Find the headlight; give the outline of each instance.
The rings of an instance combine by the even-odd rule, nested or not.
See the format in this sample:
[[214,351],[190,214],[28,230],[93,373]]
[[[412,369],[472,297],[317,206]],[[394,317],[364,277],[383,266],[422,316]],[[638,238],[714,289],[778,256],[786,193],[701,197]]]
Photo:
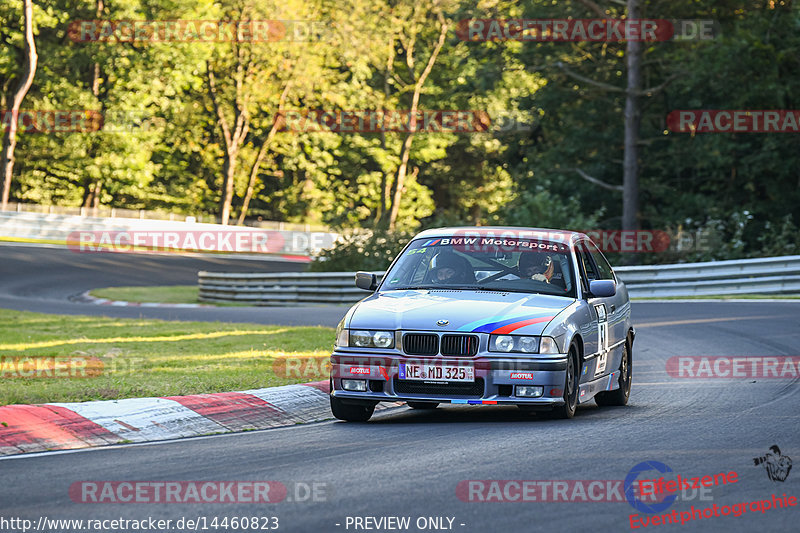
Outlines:
[[505,335],[495,336],[494,335],[493,342],[489,344],[495,349],[491,351],[510,352],[514,349],[514,341],[513,337]]
[[538,337],[520,337],[517,343],[517,347],[519,351],[527,353],[536,353],[538,346]]
[[393,344],[394,337],[391,332],[385,331],[377,331],[373,334],[372,338],[374,346],[381,348],[390,348]]
[[493,352],[503,352],[507,353],[511,352],[524,353],[539,353],[539,341],[540,337],[536,336],[524,336],[502,335],[490,335],[489,350]]
[[391,348],[394,346],[394,333],[390,331],[356,330],[349,330],[349,344],[343,344],[339,346],[364,347]]

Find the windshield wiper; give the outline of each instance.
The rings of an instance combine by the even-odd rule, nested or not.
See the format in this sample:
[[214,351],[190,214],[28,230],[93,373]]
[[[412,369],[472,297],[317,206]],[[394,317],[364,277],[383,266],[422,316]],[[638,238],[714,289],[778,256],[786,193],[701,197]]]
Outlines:
[[481,286],[456,286],[451,289],[470,290],[494,292],[513,293],[536,294],[559,296],[563,296],[560,294],[537,291],[532,291],[523,289],[507,288],[496,288]]
[[490,292],[526,292],[524,291],[519,291],[511,289],[504,289],[481,286],[477,285],[473,286],[465,286],[461,285],[459,286],[443,286],[429,289],[432,290],[468,290]]
[[436,287],[422,286],[411,286],[407,287],[390,287],[384,290],[434,290],[438,288]]

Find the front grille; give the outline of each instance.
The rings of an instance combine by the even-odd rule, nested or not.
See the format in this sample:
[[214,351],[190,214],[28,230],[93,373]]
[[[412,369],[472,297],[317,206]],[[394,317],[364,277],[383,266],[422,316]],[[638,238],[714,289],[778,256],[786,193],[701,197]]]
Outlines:
[[400,394],[404,393],[437,396],[458,396],[481,397],[484,395],[484,380],[481,378],[476,378],[475,382],[459,382],[443,384],[437,383],[426,383],[422,381],[406,380],[400,380],[395,377],[393,381],[394,389],[395,393]]
[[441,354],[447,356],[473,356],[477,354],[478,348],[478,337],[474,335],[443,335],[441,341]]
[[438,352],[438,336],[435,334],[422,334],[408,333],[403,336],[403,349],[406,354],[413,355],[436,355]]

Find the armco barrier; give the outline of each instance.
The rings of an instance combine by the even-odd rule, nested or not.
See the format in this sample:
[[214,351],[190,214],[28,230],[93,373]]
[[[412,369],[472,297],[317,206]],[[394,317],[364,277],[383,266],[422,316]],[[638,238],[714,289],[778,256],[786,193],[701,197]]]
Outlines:
[[778,257],[669,265],[649,266],[619,267],[615,270],[628,287],[630,295],[634,297],[665,297],[674,296],[760,294],[777,294],[800,293],[800,256],[785,256]]
[[[273,273],[269,274],[253,273],[217,273],[200,271],[198,275],[199,281],[199,300],[205,302],[235,302],[266,306],[293,306],[328,304],[352,304],[367,296],[368,292],[354,286],[354,272],[318,273]],[[379,276],[384,273],[376,272]]]
[[[800,293],[800,255],[771,258],[650,266],[619,267],[615,269],[620,279],[625,282],[631,297],[654,297],[712,295],[731,295],[751,293],[765,294]],[[238,302],[266,306],[281,306],[327,304],[351,304],[367,296],[368,292],[354,287],[354,272],[316,273],[284,273],[250,274],[199,272],[200,300],[208,302]],[[375,272],[380,276],[384,272]]]
[[280,254],[306,256],[312,255],[324,248],[330,247],[337,237],[336,233],[275,230],[267,230],[258,228],[178,221],[122,218],[106,218],[24,212],[7,212],[0,212],[0,237],[19,239],[66,242],[69,235],[75,232],[212,232],[245,230],[274,232],[280,234],[283,245],[273,253]]

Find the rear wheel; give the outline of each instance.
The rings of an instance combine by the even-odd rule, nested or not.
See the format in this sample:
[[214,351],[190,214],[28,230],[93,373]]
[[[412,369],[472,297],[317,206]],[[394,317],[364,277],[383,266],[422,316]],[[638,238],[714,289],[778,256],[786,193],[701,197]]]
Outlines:
[[355,403],[345,403],[345,401],[331,396],[330,399],[331,410],[335,418],[346,421],[357,422],[365,422],[369,420],[374,412],[375,404]]
[[408,407],[413,409],[424,410],[431,410],[437,408],[439,404],[438,402],[411,401],[407,402]]
[[580,374],[577,370],[578,366],[578,351],[576,345],[573,344],[570,348],[565,375],[564,391],[563,395],[564,405],[556,406],[550,414],[551,418],[568,419],[572,419],[577,409],[578,401],[579,378]]
[[600,406],[623,406],[627,404],[630,394],[632,379],[632,361],[631,350],[626,342],[624,346],[622,358],[619,368],[620,372],[619,383],[619,388],[611,391],[607,391],[599,393],[595,396],[596,403]]

